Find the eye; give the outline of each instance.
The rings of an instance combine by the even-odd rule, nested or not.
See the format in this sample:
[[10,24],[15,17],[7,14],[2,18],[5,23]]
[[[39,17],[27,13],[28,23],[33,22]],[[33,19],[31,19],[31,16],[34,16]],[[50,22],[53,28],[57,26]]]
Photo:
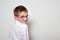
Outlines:
[[19,17],[22,18],[24,18],[24,16]]
[[27,14],[26,19],[28,16]]
[[29,15],[25,16],[21,16],[20,18],[25,18],[26,17],[27,19],[28,16]]

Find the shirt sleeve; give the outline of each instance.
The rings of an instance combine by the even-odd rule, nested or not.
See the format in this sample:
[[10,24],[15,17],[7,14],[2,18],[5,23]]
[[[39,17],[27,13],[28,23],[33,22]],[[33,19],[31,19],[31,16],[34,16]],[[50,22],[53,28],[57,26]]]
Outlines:
[[25,25],[20,26],[22,25],[16,25],[14,26],[13,26],[9,35],[9,40],[29,40],[28,29],[29,28]]
[[26,26],[25,32],[23,36],[22,40],[29,40],[28,29]]
[[13,29],[12,29],[9,34],[9,40],[22,40],[22,33],[20,32],[21,31],[17,32]]
[[29,40],[28,28],[27,26],[26,33],[26,39]]

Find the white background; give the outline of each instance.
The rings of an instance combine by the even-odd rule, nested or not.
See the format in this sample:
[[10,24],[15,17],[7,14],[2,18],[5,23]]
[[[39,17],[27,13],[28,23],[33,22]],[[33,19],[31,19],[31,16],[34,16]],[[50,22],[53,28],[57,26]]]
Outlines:
[[30,40],[60,40],[60,0],[0,0],[0,40],[8,40],[8,32],[10,29],[12,24],[13,26],[14,23],[13,10],[16,6],[20,5],[24,5],[28,10],[30,15],[32,15],[30,17],[31,19],[28,24],[29,26],[29,30]]

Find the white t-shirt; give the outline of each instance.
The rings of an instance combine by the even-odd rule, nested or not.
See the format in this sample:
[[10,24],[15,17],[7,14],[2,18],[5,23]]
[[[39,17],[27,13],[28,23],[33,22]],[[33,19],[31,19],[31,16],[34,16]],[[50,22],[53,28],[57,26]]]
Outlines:
[[21,22],[17,21],[16,22],[12,27],[12,28],[9,33],[9,40],[29,40],[28,29],[28,28],[27,24],[19,23]]

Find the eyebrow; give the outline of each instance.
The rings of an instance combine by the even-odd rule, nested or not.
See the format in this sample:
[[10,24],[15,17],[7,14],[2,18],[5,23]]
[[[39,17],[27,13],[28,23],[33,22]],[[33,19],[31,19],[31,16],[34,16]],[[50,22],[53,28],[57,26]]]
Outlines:
[[[22,16],[24,16],[23,14]],[[27,14],[26,16],[28,16]]]

